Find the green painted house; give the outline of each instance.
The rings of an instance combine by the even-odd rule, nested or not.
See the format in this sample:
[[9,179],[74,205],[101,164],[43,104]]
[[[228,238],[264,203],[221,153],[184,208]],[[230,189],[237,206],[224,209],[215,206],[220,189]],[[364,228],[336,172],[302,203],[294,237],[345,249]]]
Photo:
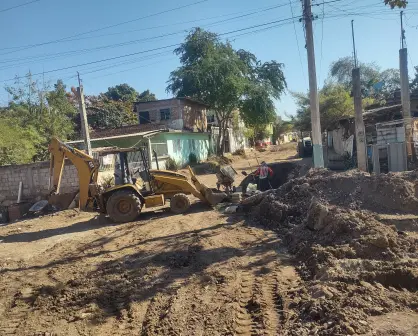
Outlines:
[[[188,164],[191,152],[196,155],[198,161],[202,161],[206,160],[211,150],[210,133],[203,132],[178,131],[163,129],[159,129],[153,125],[146,127],[143,125],[134,125],[114,129],[95,131],[91,131],[91,145],[94,153],[100,160],[103,166],[112,161],[108,158],[104,158],[99,156],[100,149],[112,147],[126,148],[133,147],[143,147],[147,149],[150,162],[152,163],[151,168],[158,168],[155,159],[152,153],[156,152],[160,170],[164,169],[166,160],[170,157],[176,161],[180,166],[184,166]],[[76,140],[67,143],[79,148],[83,148],[83,140]]]

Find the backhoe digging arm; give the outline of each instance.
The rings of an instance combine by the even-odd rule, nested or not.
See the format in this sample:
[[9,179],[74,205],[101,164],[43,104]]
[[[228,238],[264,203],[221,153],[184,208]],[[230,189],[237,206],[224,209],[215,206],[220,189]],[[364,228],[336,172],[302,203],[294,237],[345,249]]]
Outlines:
[[92,157],[79,150],[67,145],[56,138],[52,138],[51,142],[49,146],[49,151],[51,155],[50,169],[51,187],[51,192],[59,193],[65,158],[69,159],[77,169],[79,181],[79,205],[80,209],[85,210],[92,198],[89,191],[89,185],[97,182],[99,166],[98,162]]

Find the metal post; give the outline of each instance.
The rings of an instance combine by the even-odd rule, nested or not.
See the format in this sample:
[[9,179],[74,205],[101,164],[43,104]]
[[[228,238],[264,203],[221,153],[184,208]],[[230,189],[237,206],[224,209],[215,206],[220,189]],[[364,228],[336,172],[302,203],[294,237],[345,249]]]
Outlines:
[[312,23],[311,2],[310,0],[304,0],[304,16],[306,32],[306,44],[308,60],[309,84],[311,118],[312,130],[313,156],[314,167],[319,168],[324,167],[323,150],[322,142],[318,95],[317,88],[317,84],[315,60]]
[[362,104],[361,90],[360,75],[360,68],[356,68],[352,70],[353,92],[354,98],[355,120],[355,129],[356,141],[357,155],[358,169],[362,171],[367,171],[367,161],[366,148],[365,129],[363,117]]

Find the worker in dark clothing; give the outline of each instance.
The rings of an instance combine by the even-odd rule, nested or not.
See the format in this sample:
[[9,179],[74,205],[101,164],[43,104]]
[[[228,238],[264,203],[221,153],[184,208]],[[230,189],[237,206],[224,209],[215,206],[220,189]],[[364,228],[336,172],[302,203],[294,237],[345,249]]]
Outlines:
[[261,191],[265,191],[270,189],[271,187],[269,180],[273,175],[273,170],[269,167],[267,165],[265,161],[263,161],[255,173],[255,176],[259,176],[259,178],[258,189]]

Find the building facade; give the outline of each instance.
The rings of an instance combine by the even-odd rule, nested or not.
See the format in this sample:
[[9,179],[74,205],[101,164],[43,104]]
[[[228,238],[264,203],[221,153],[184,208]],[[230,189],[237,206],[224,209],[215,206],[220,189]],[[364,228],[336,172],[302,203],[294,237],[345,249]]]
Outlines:
[[183,130],[193,132],[207,132],[207,105],[189,98],[172,98],[170,99],[166,99],[147,102],[136,102],[134,105],[134,110],[138,117],[138,122],[140,125],[153,124],[163,126],[169,129],[176,130]]

